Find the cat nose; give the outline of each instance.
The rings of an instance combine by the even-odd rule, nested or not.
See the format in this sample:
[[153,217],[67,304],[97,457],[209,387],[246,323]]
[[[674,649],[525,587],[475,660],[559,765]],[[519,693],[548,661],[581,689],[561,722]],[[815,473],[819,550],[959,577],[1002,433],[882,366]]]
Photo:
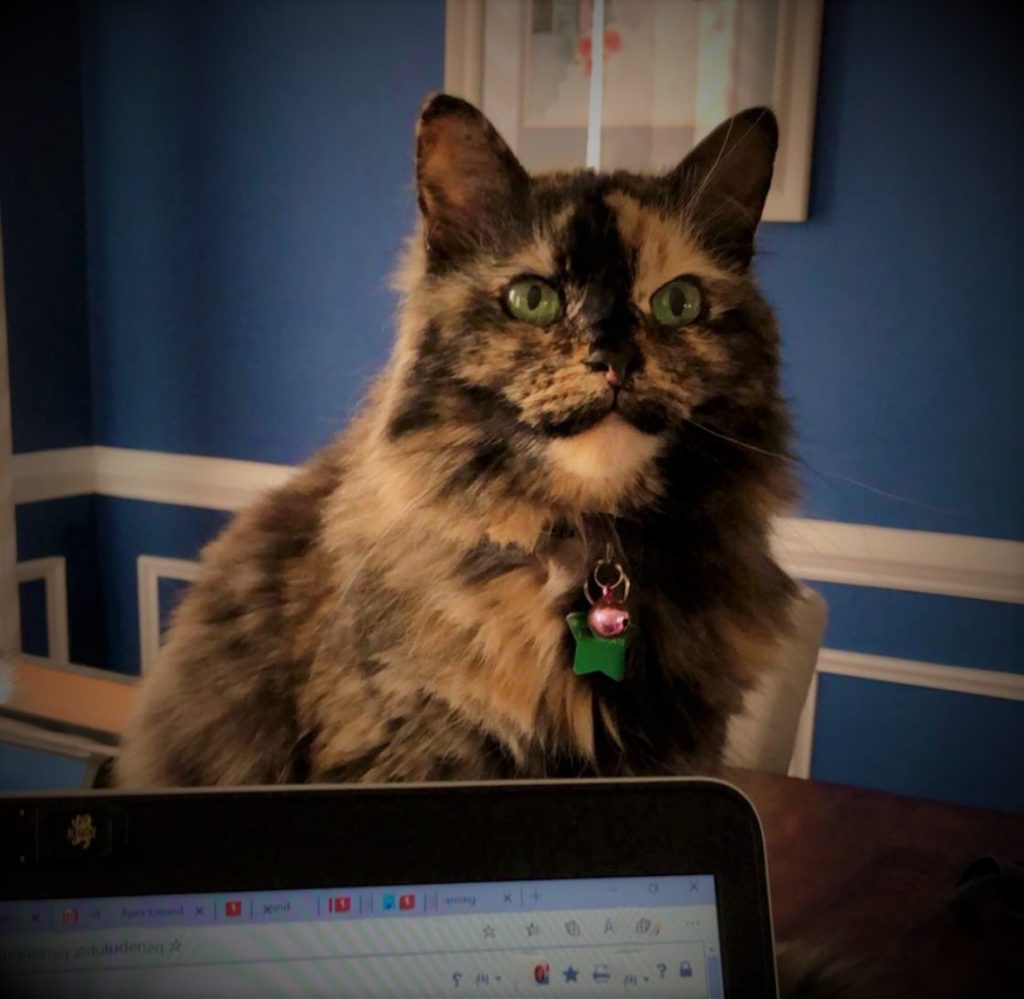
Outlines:
[[593,350],[584,362],[589,369],[596,372],[604,372],[609,385],[615,388],[622,387],[639,366],[639,358],[635,347],[630,342],[613,347],[604,347]]

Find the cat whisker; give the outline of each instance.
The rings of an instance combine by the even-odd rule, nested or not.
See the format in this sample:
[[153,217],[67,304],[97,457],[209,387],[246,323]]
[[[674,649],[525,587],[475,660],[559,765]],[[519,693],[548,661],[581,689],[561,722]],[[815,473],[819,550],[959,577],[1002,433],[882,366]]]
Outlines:
[[694,420],[684,417],[685,422],[717,438],[739,447],[781,460],[793,466],[802,467],[814,474],[830,485],[834,484],[829,480],[838,480],[858,487],[882,497],[947,515],[956,516],[958,511],[938,506],[913,498],[887,491],[842,474],[828,470],[822,470],[801,459],[768,450],[746,442],[730,437]]
[[825,480],[834,479],[853,485],[879,496],[948,516],[958,516],[963,512],[957,510],[928,503],[923,501],[884,490],[861,481],[835,472],[819,470],[805,461],[800,460],[799,464]]
[[728,436],[710,428],[688,417],[684,417],[685,422],[715,437],[739,447],[762,454],[769,457],[773,457],[793,465],[801,463],[792,457],[747,443]]

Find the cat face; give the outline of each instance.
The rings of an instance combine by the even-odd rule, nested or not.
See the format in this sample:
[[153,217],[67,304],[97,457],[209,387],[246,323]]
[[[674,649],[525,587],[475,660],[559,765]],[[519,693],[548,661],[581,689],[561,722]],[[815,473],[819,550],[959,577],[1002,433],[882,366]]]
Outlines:
[[442,95],[429,102],[421,115],[417,146],[417,177],[423,242],[413,249],[404,280],[406,303],[387,433],[401,447],[436,453],[454,488],[502,490],[565,505],[577,512],[617,511],[655,501],[665,488],[664,462],[678,459],[679,444],[696,424],[706,421],[729,433],[720,416],[754,415],[777,402],[777,338],[772,317],[749,277],[753,235],[769,185],[777,136],[773,115],[764,109],[743,113],[719,128],[672,172],[660,177],[582,172],[529,177],[487,120],[467,103]]

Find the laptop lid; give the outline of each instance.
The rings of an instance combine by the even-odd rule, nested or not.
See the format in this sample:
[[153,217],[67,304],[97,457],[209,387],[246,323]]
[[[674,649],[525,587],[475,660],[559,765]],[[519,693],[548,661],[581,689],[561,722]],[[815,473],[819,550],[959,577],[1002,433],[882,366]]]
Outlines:
[[728,998],[776,995],[764,851],[758,819],[745,796],[717,781],[668,779],[649,781],[516,782],[495,784],[186,791],[150,795],[102,794],[5,798],[0,805],[3,884],[0,908],[0,971],[6,995],[107,995],[554,996],[663,996]]

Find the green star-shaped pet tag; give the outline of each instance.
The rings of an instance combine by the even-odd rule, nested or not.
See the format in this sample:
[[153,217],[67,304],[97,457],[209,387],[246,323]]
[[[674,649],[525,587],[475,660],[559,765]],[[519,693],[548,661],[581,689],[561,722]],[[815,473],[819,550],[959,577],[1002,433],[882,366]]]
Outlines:
[[622,681],[625,675],[626,655],[628,646],[636,632],[636,628],[631,624],[622,635],[612,638],[606,638],[594,635],[589,626],[587,613],[578,612],[567,615],[567,621],[576,643],[573,667],[575,675],[585,675],[599,671],[615,681]]

